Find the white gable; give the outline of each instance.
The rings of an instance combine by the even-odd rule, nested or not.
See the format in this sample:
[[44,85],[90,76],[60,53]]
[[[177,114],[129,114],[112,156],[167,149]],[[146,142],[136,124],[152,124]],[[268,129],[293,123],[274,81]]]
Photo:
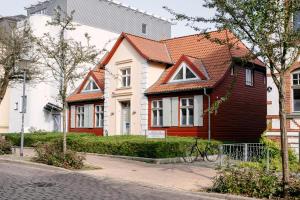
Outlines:
[[100,87],[98,86],[95,80],[91,77],[89,79],[84,86],[82,92],[90,92],[101,91]]
[[184,62],[180,64],[180,65],[171,78],[169,82],[177,82],[188,81],[197,80],[201,80],[201,79],[188,65]]

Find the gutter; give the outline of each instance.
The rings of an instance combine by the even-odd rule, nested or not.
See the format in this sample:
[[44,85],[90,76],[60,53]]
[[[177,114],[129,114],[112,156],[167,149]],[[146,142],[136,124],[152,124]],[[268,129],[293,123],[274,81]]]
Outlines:
[[207,88],[204,88],[204,95],[208,97],[208,139],[210,142],[211,138],[211,99],[210,95],[207,94]]

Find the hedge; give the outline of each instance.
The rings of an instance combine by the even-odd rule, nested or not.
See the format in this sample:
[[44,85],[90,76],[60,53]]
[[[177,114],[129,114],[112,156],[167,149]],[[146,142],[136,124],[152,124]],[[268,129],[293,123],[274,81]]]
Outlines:
[[[101,154],[116,155],[129,156],[151,158],[167,158],[178,157],[182,156],[187,146],[194,144],[194,139],[185,137],[169,137],[165,140],[146,140],[144,136],[121,136],[99,137],[95,136],[91,134],[74,134],[70,133],[67,138],[68,148],[78,152],[96,153]],[[34,134],[25,134],[24,144],[28,147],[34,147],[37,143],[41,143],[50,142],[62,138],[62,133],[44,133],[38,134]],[[19,134],[7,134],[6,138],[14,144],[14,145],[19,146],[19,142],[20,138]],[[207,140],[201,140],[199,143],[199,148],[204,150]],[[220,143],[215,141],[211,141],[214,143]]]

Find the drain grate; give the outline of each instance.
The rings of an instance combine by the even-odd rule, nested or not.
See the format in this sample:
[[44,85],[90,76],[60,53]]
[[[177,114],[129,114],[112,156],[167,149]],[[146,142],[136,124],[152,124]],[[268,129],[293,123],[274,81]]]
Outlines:
[[55,186],[55,183],[45,182],[35,182],[37,183],[33,183],[32,186],[35,187],[50,187]]

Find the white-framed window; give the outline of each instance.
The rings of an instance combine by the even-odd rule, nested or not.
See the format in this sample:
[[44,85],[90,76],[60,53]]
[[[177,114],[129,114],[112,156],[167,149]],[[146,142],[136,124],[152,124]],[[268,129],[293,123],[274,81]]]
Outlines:
[[84,106],[77,106],[76,111],[76,115],[77,127],[79,128],[83,128],[84,126]]
[[251,69],[246,68],[246,85],[249,86],[253,86],[254,82],[253,76],[254,78],[253,70]]
[[293,103],[293,111],[296,112],[300,112],[300,73],[299,71],[292,74],[292,76],[293,81],[292,82],[292,93],[293,99],[292,97]]
[[121,69],[121,87],[130,87],[131,83],[131,69],[129,68],[123,68],[125,69]]
[[152,101],[152,126],[163,126],[163,101],[161,100],[156,100]]
[[143,22],[142,27],[142,32],[143,34],[147,34],[147,24],[144,24]]
[[95,108],[95,127],[103,127],[104,125],[104,106],[102,105],[96,105]]
[[91,80],[90,78],[84,87],[83,92],[92,92],[99,91],[100,89],[99,87],[93,79],[91,77]]
[[186,64],[182,64],[182,66],[176,71],[171,79],[171,82],[178,82],[185,81],[196,80],[200,79]]
[[194,98],[181,98],[180,101],[180,122],[181,126],[193,126],[194,124]]

